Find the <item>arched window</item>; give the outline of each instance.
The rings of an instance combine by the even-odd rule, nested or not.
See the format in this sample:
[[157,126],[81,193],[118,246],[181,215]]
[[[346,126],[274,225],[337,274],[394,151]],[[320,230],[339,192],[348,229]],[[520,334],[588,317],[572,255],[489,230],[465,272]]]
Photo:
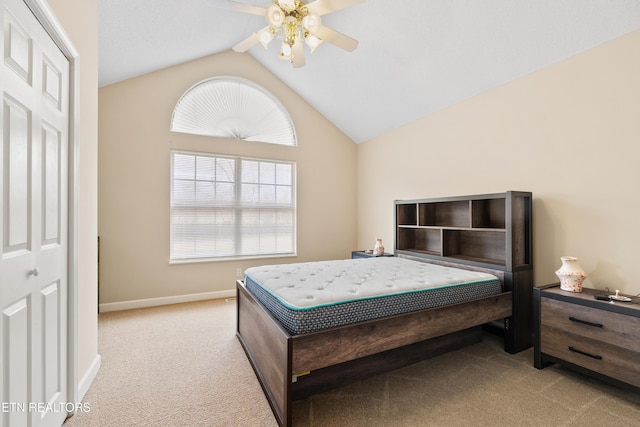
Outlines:
[[246,79],[225,76],[212,78],[199,82],[184,93],[176,105],[171,122],[171,131],[201,135],[233,138],[249,141],[255,141],[293,146],[298,145],[293,123],[287,111],[279,100],[264,88]]

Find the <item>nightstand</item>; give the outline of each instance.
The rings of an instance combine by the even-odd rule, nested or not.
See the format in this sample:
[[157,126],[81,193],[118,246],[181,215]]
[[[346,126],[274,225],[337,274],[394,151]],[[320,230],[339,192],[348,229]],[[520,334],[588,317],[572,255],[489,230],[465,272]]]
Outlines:
[[611,302],[594,299],[596,295],[603,296],[612,294],[612,292],[583,288],[583,292],[574,293],[561,290],[558,283],[534,288],[534,366],[540,370],[550,363],[557,363],[585,374],[616,385],[640,390],[640,298],[633,296],[631,302]]
[[366,251],[352,251],[352,259],[361,258],[366,258],[387,257],[392,257],[395,255],[390,253],[385,253],[382,255],[377,256],[375,255],[371,252],[367,253]]

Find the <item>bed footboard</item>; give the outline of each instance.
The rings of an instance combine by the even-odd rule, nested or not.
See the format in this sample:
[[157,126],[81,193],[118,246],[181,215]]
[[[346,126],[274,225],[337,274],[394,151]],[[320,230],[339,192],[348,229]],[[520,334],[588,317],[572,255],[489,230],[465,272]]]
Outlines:
[[[494,320],[507,318],[512,315],[512,292],[506,292],[493,296],[437,308],[429,309],[311,333],[292,336],[281,325],[247,290],[242,281],[237,281],[237,335],[251,363],[279,425],[291,426],[291,406],[293,400],[340,385],[348,376],[355,380],[384,372],[476,342],[480,335],[479,325]],[[294,384],[294,374],[301,379],[301,384]]]
[[287,331],[282,328],[248,293],[242,282],[238,281],[237,286],[237,336],[258,378],[269,403],[280,425],[290,425],[291,386],[291,338]]
[[293,336],[291,341],[293,348],[292,373],[311,371],[413,344],[477,326],[494,320],[508,318],[512,313],[511,305],[512,297],[511,292],[506,292],[501,294],[469,301],[381,318],[346,326],[329,329],[307,334]]

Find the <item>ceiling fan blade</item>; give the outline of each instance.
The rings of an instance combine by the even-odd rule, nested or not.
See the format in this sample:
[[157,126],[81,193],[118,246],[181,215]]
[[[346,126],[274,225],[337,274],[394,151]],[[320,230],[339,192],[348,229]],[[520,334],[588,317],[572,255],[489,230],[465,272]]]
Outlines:
[[306,5],[308,12],[313,14],[322,15],[326,14],[349,7],[356,5],[365,1],[366,0],[316,0]]
[[306,64],[302,39],[298,37],[292,47],[292,60],[291,62],[294,68],[300,68]]
[[266,12],[265,8],[260,7],[239,2],[231,0],[208,0],[213,7],[222,8],[239,12],[252,14],[261,16],[265,16]]
[[247,50],[260,42],[258,37],[255,33],[251,35],[251,36],[237,44],[231,48],[236,52],[241,53],[247,51]]
[[346,35],[327,27],[322,26],[317,36],[321,39],[347,51],[352,51],[356,49],[358,45],[358,41]]

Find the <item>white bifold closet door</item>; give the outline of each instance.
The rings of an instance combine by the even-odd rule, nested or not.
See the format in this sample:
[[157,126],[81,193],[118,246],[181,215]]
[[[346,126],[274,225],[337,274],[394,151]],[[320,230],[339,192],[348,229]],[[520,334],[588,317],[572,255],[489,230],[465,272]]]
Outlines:
[[2,205],[0,213],[0,329],[2,336],[0,354],[0,400],[3,406],[0,416],[0,426],[60,426],[67,415],[67,375],[68,201],[69,95],[69,62],[22,0],[0,0],[0,14],[3,26],[0,48],[3,54],[0,72],[0,118],[2,142],[0,153],[0,198]]

